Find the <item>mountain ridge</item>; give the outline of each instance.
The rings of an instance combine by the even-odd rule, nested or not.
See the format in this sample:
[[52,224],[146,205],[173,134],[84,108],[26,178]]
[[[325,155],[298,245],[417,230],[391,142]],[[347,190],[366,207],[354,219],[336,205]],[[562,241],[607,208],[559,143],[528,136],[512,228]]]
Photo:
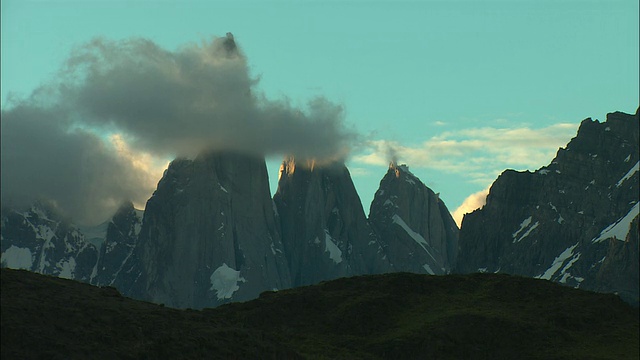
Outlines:
[[533,172],[505,170],[491,186],[485,205],[464,217],[460,237],[460,248],[456,271],[464,273],[480,271],[505,273],[549,279],[572,286],[616,292],[632,303],[638,303],[638,202],[640,195],[638,185],[639,121],[638,112],[633,115],[618,112],[609,114],[605,123],[586,118],[581,124],[577,134],[565,148],[561,148],[550,164]]
[[[128,295],[180,308],[200,308],[257,297],[261,291],[311,284],[339,277],[400,271],[441,274],[451,272],[504,272],[547,279],[575,287],[617,293],[631,303],[638,303],[637,232],[628,231],[637,227],[638,197],[638,114],[610,113],[605,123],[586,118],[566,148],[561,148],[550,164],[532,172],[505,171],[495,180],[484,207],[465,216],[460,233],[443,201],[405,166],[392,163],[380,183],[367,218],[345,163],[322,164],[286,159],[281,170],[278,191],[271,199],[264,159],[228,152],[206,152],[193,159],[175,159],[164,174],[142,217],[128,203],[106,225],[107,238],[98,250],[72,223],[59,228],[71,231],[57,234],[58,249],[72,249],[66,252],[52,252],[54,267],[38,267],[35,271],[65,276],[100,285],[113,285]],[[31,213],[2,211],[2,266],[29,268],[59,225],[69,223],[59,216],[41,217],[33,207]],[[81,265],[71,273],[71,264],[82,258]]]

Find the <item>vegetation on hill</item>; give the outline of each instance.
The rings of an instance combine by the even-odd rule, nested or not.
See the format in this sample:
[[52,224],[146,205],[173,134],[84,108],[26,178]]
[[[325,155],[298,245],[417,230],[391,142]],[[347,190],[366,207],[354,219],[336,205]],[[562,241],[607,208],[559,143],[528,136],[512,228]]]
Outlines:
[[403,273],[345,278],[301,288],[263,293],[258,299],[244,303],[235,303],[201,311],[172,309],[123,297],[114,288],[100,288],[72,281],[17,270],[1,269],[1,354],[3,359],[21,358],[92,358],[96,359],[215,358],[225,359],[280,358],[410,359],[417,358],[460,359],[636,359],[640,356],[638,309],[631,307],[614,295],[593,293],[561,286],[547,281],[495,274],[431,276]]

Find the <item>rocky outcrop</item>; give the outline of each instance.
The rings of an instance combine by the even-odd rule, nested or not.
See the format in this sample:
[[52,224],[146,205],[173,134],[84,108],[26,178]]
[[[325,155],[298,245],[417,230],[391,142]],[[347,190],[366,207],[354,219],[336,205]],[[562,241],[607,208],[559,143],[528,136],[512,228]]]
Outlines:
[[108,223],[105,238],[101,245],[97,267],[97,274],[91,283],[101,286],[109,286],[113,285],[116,278],[123,269],[124,265],[131,255],[136,244],[142,221],[142,211],[136,210],[131,202],[127,202],[122,205]]
[[375,232],[381,240],[386,253],[391,264],[393,271],[402,271],[433,274],[445,274],[450,271],[456,260],[458,241],[458,229],[447,207],[437,194],[427,187],[414,175],[410,172],[407,166],[391,163],[387,172],[383,179],[371,205],[369,219],[371,225]]
[[85,282],[89,282],[95,274],[95,266],[98,254],[96,247],[85,239],[81,232],[69,220],[64,218],[56,211],[54,207],[43,202],[36,202],[27,211],[4,210],[2,216],[1,231],[1,266],[16,269],[24,269],[39,273]]
[[282,163],[278,187],[274,200],[281,224],[283,244],[294,286],[313,284],[322,281],[346,276],[387,272],[391,269],[379,241],[368,224],[359,198],[347,169],[342,163],[321,166],[314,166],[313,162],[297,163],[292,157]]
[[548,165],[534,172],[505,171],[493,184],[484,207],[464,217],[460,234],[459,254],[456,269],[460,272],[501,272],[548,279],[572,286],[593,290],[618,292],[629,301],[638,302],[638,201],[640,197],[638,184],[639,122],[638,113],[631,115],[617,112],[608,115],[605,123],[586,119],[581,123],[577,136],[564,148],[559,150],[555,159]]
[[225,302],[247,300],[256,297],[263,291],[290,287],[291,283],[270,195],[266,167],[263,159],[231,153],[204,153],[194,160],[178,159],[170,164],[152,197],[148,200],[138,241],[133,253],[116,279],[115,285],[122,291],[136,297],[178,308],[199,308],[215,306]]

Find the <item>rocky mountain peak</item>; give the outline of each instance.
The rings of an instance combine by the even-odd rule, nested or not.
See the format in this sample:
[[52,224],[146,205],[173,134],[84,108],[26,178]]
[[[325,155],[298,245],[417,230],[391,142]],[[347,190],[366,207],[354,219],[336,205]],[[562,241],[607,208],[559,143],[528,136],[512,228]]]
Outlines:
[[277,191],[274,200],[280,219],[284,246],[292,276],[294,286],[313,284],[325,280],[352,275],[387,271],[388,267],[381,249],[375,236],[368,224],[359,198],[347,169],[342,163],[333,163],[320,166],[312,162],[296,163],[295,159],[289,158],[283,162]]
[[457,269],[462,272],[488,271],[509,273],[546,279],[581,288],[605,291],[617,291],[627,298],[638,298],[638,283],[637,228],[639,189],[638,185],[639,123],[638,114],[632,115],[616,112],[607,115],[606,123],[587,119],[582,121],[577,134],[565,148],[561,148],[551,163],[534,172],[518,172],[511,170],[503,172],[491,187],[486,204],[483,208],[465,216],[462,226]]
[[99,258],[97,264],[97,275],[92,281],[93,284],[101,286],[109,285],[113,285],[125,265],[126,261],[130,258],[136,245],[142,222],[142,217],[140,211],[135,209],[132,202],[128,201],[122,203],[112,218],[108,223],[105,238],[100,247]]
[[215,306],[225,302],[251,299],[257,297],[263,290],[287,288],[291,284],[270,196],[267,171],[264,159],[236,153],[222,152],[208,152],[200,155],[193,160],[181,159],[172,162],[159,183],[157,189],[147,203],[144,218],[137,245],[131,260],[132,264],[122,274],[134,274],[135,281],[129,286],[134,296],[180,308],[187,307],[198,308]]
[[440,200],[439,195],[435,193],[410,171],[407,165],[398,165],[392,161],[387,172],[381,181],[370,208],[369,222],[383,243],[386,252],[395,271],[408,271],[435,274],[443,274],[449,272],[455,262],[457,247],[458,229],[445,204]]
[[389,171],[393,171],[396,177],[396,178],[400,178],[402,176],[406,178],[410,178],[412,180],[416,180],[420,181],[409,169],[409,167],[405,164],[397,164],[397,162],[393,161],[391,161],[389,165]]
[[26,211],[8,210],[2,212],[1,230],[2,240],[0,244],[2,256],[0,261],[3,267],[28,270],[44,274],[82,281],[89,282],[95,273],[95,265],[98,254],[94,245],[87,241],[77,227],[59,212],[54,204],[42,200],[34,202]]

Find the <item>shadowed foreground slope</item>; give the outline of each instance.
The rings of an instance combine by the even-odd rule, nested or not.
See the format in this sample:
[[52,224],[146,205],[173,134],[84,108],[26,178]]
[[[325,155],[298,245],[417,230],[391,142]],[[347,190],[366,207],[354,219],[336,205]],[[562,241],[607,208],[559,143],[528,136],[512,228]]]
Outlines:
[[445,359],[526,358],[637,359],[639,355],[638,309],[632,308],[613,295],[599,294],[564,287],[546,281],[494,274],[431,276],[404,273],[346,278],[307,287],[262,294],[259,299],[244,303],[235,303],[201,311],[171,309],[122,297],[113,288],[99,288],[67,280],[21,271],[1,269],[1,349],[2,358],[254,358],[422,358],[431,357]]

